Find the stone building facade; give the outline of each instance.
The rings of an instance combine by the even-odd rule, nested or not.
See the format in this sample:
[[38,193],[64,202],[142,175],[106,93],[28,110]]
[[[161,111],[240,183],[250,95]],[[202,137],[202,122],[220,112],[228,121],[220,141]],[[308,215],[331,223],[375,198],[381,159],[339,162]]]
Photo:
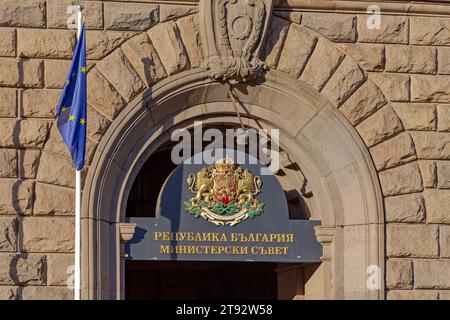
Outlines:
[[[291,172],[293,159],[302,169],[314,196],[306,201],[312,216],[323,222],[317,236],[324,247],[323,261],[304,285],[301,298],[350,299],[450,299],[450,5],[436,1],[417,4],[406,1],[373,2],[381,11],[380,28],[370,29],[367,23],[371,16],[366,1],[332,1],[276,0],[260,56],[269,68],[263,81],[239,90],[239,98],[251,108],[251,113],[240,110],[248,127],[257,127],[257,121],[281,130],[283,174],[278,179],[285,190],[301,189],[298,172]],[[223,85],[209,78],[204,71],[204,51],[200,27],[202,16],[197,1],[105,0],[84,0],[87,31],[88,86],[87,166],[83,171],[83,299],[123,299],[124,276],[119,225],[123,221],[127,195],[140,167],[171,130],[200,118],[207,122],[238,123]],[[73,264],[74,240],[74,171],[55,124],[55,109],[76,43],[76,32],[68,29],[66,8],[72,0],[1,0],[0,5],[0,299],[71,299],[74,292],[66,288],[67,267]],[[381,283],[367,286],[369,277],[379,275]]]

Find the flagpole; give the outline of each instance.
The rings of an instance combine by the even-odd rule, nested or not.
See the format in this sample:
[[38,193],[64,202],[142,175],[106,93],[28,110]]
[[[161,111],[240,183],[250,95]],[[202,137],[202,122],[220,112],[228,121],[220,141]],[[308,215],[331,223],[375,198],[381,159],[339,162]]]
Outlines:
[[[74,296],[74,300],[80,300],[81,292],[80,293],[81,285],[81,171],[76,170],[75,179],[76,177],[75,190],[76,193],[75,198],[75,277]],[[77,39],[79,39],[81,34],[82,28],[82,16],[81,5],[79,5],[77,13]]]

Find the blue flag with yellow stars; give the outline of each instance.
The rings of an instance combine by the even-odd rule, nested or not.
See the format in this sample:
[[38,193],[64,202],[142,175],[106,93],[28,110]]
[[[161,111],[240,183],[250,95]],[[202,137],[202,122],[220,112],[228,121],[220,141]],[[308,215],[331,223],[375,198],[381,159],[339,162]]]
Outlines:
[[86,109],[87,101],[86,85],[87,87],[86,50],[85,26],[83,25],[78,41],[72,63],[58,104],[57,109],[57,125],[60,132],[65,143],[68,148],[73,160],[76,170],[80,170],[84,167],[86,139],[87,114]]

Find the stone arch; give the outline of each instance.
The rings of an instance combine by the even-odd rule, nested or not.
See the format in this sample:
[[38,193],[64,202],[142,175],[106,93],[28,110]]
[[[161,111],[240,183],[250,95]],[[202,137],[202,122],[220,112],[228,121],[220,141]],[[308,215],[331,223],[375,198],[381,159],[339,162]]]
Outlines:
[[[207,86],[212,85],[199,68],[202,61],[198,32],[197,15],[191,15],[176,21],[170,21],[154,26],[149,30],[128,40],[89,70],[90,91],[88,157],[89,166],[86,170],[86,186],[84,191],[83,206],[88,215],[83,220],[83,237],[90,240],[83,248],[83,259],[87,262],[84,283],[84,296],[90,298],[119,297],[117,287],[120,282],[120,257],[108,257],[111,253],[96,247],[96,241],[104,241],[102,248],[120,247],[117,231],[117,211],[113,210],[114,218],[95,215],[99,212],[111,212],[110,208],[103,208],[98,193],[112,186],[109,180],[103,180],[107,173],[119,176],[125,172],[117,157],[117,148],[121,141],[121,135],[129,132],[127,126],[148,120],[140,130],[147,130],[148,138],[154,135],[167,138],[167,132],[154,126],[163,119],[164,112],[154,114],[150,112],[151,105],[167,103],[168,98],[175,105],[194,103],[209,103],[214,91],[199,89],[192,95],[187,97],[182,94],[192,86]],[[365,190],[361,197],[367,210],[363,221],[357,219],[349,225],[361,225],[371,230],[361,229],[359,236],[367,240],[360,243],[360,257],[364,256],[364,266],[368,266],[369,260],[384,270],[384,214],[379,179],[385,196],[395,195],[409,192],[410,185],[401,185],[396,180],[405,172],[413,172],[413,176],[421,179],[413,143],[395,112],[379,88],[352,58],[322,36],[302,26],[273,16],[263,58],[271,69],[262,87],[273,82],[277,97],[296,96],[298,101],[307,100],[306,105],[316,106],[315,115],[321,110],[322,126],[326,123],[342,128],[351,144],[350,149],[361,156],[356,163],[365,168],[365,174],[353,178],[361,185],[371,185],[370,191]],[[358,284],[353,284],[340,273],[341,279],[333,279],[333,297],[340,298],[353,297],[384,298],[383,290],[371,292],[362,288],[362,270],[365,284],[365,270],[360,264]],[[344,218],[329,223],[334,227],[339,226],[334,232],[323,231],[322,241],[333,246],[339,238],[342,243],[350,243],[352,235],[359,232],[345,233],[340,230],[350,222]],[[44,156],[61,155],[67,157],[53,128],[49,141],[45,145]],[[296,116],[300,114],[297,110],[284,109],[277,110],[264,109],[259,118],[267,121],[269,111],[277,115],[284,114],[284,118],[278,126],[284,128],[292,119],[288,114]],[[245,103],[256,103],[252,99],[264,92],[250,86],[254,91],[254,96],[244,93],[241,97]],[[184,116],[194,109],[179,110],[167,108],[165,116],[170,119],[170,110]],[[342,208],[352,204],[341,199],[334,202]],[[109,259],[114,258],[115,263],[107,265],[98,263]],[[115,190],[112,195],[125,194],[127,190]],[[117,235],[113,238],[101,239],[98,235]],[[298,122],[290,126],[286,131],[298,126]],[[126,162],[136,168],[139,164]],[[70,168],[70,162],[61,164]],[[344,179],[346,175],[332,179]],[[310,124],[311,118],[303,124]],[[332,263],[339,265],[335,258]],[[421,191],[418,185],[415,191]],[[333,197],[329,194],[323,197]]]
[[[325,259],[331,275],[351,274],[358,279],[357,284],[350,284],[348,279],[335,279],[329,297],[343,298],[359,297],[380,298],[380,292],[370,292],[365,288],[367,264],[380,264],[383,259],[383,250],[379,250],[383,242],[383,218],[380,192],[370,158],[362,142],[339,112],[324,98],[310,92],[309,87],[274,70],[267,75],[266,82],[257,87],[248,88],[248,94],[242,99],[251,109],[251,113],[245,115],[249,127],[276,127],[282,130],[280,142],[283,149],[295,158],[311,181],[312,188],[317,196],[317,217],[328,228],[321,235],[325,238],[330,235],[327,231],[334,231],[331,235],[339,239],[325,249]],[[89,247],[84,250],[84,261],[90,261],[89,278],[84,286],[107,291],[92,291],[90,298],[110,297],[114,294],[120,294],[120,279],[111,277],[121,271],[121,262],[117,250],[119,243],[116,224],[123,219],[127,196],[135,177],[144,163],[160,144],[170,139],[170,132],[178,127],[192,124],[193,119],[202,119],[214,123],[236,123],[237,119],[230,108],[226,109],[227,87],[208,79],[203,71],[194,69],[162,81],[151,90],[141,95],[121,113],[100,143],[88,175],[83,204],[87,214],[83,222]],[[283,102],[286,110],[295,108],[298,112],[291,113],[278,110],[270,103],[269,95]],[[342,177],[348,180],[346,186],[352,190],[344,190],[339,181]],[[292,132],[299,120],[304,122],[296,132]],[[355,200],[355,192],[361,196]]]

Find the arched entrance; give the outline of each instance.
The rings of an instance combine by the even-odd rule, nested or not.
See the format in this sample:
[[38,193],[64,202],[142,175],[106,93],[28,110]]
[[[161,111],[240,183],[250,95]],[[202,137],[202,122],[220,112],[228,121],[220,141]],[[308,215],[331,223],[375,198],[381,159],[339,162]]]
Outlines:
[[[200,261],[190,261],[181,255],[176,261],[146,260],[146,254],[137,257],[132,252],[125,262],[125,299],[200,299],[204,300],[217,299],[263,300],[286,299],[303,299],[305,291],[305,270],[313,270],[319,267],[319,263],[276,263],[285,260],[279,257],[272,258],[275,262],[250,261],[254,256],[249,254],[242,258],[235,258],[232,254],[224,255],[228,261],[218,261],[217,256],[203,253]],[[151,219],[156,226],[160,213],[170,216],[167,211],[161,211],[162,193],[167,188],[168,180],[178,167],[173,161],[172,152],[177,152],[177,141],[168,141],[151,155],[138,174],[129,193],[126,212],[126,220],[130,219],[130,223],[139,223],[139,230],[143,219]],[[271,196],[271,201],[261,199],[267,208],[262,215],[275,215],[277,219],[306,220],[310,217],[307,201],[312,197],[312,192],[308,188],[305,180],[301,190],[302,194],[291,188],[294,184],[286,184],[281,194]],[[235,136],[237,127],[224,124],[220,124],[202,128],[202,131],[214,130],[221,133],[223,145],[232,140],[234,145],[229,150],[237,150],[243,146],[238,144]],[[284,181],[294,178],[292,173],[301,169],[292,162],[287,169],[279,169],[274,175]],[[165,227],[157,228],[162,231],[173,230],[170,226],[177,225],[176,232],[193,231],[185,224],[181,228],[177,219]],[[214,246],[213,242],[181,242],[176,245],[203,248],[204,243],[210,248]],[[286,209],[289,213],[289,217],[284,218],[284,211],[274,210],[273,201],[287,204]],[[170,187],[169,201],[176,203],[179,198],[179,190]],[[156,252],[161,244],[158,240],[153,247],[145,249],[147,254],[161,254]],[[273,188],[266,189],[267,176],[261,176],[263,183],[262,193],[275,193]],[[253,221],[248,221],[246,226],[256,233],[262,231],[259,224],[255,227]],[[229,248],[240,249],[238,245],[228,237],[224,244]],[[264,227],[275,232],[276,227],[265,218]],[[246,144],[246,153],[256,144],[261,143],[252,138],[252,142]],[[190,151],[194,148],[194,133],[190,131]],[[214,226],[211,233],[223,234],[224,229]],[[182,185],[181,189],[187,189],[186,179],[182,179],[175,184]],[[153,231],[142,229],[136,233],[146,232],[148,237],[153,237]],[[169,212],[183,215],[187,212],[180,213],[172,205]],[[260,248],[261,242],[256,242],[246,248]],[[237,234],[236,227],[224,227]],[[136,242],[142,241],[143,236],[135,235]],[[271,248],[284,248],[275,242]],[[203,149],[210,143],[203,140]],[[192,223],[197,224],[196,218],[190,217]],[[157,259],[167,259],[164,254]],[[211,232],[200,228],[202,232]],[[311,238],[316,239],[312,233]],[[130,247],[125,251],[130,252]],[[252,170],[256,173],[260,171]]]
[[[240,110],[249,128],[280,128],[280,147],[286,152],[283,167],[288,174],[279,178],[284,188],[301,194],[306,180],[313,197],[307,202],[311,217],[322,221],[322,226],[317,233],[318,240],[324,245],[323,263],[314,270],[309,270],[311,282],[305,285],[305,295],[314,298],[356,298],[371,299],[384,298],[383,285],[367,286],[367,273],[371,265],[378,266],[380,283],[384,261],[384,221],[381,195],[376,173],[367,149],[354,129],[342,115],[329,102],[303,83],[276,71],[270,71],[266,76],[265,82],[256,86],[240,86],[240,98],[246,105],[246,110]],[[208,80],[203,71],[190,70],[168,78],[139,96],[120,115],[106,133],[98,147],[86,181],[83,200],[84,212],[90,213],[83,218],[83,237],[88,240],[83,243],[83,297],[93,299],[124,298],[125,263],[122,258],[118,224],[124,221],[128,197],[134,181],[143,166],[153,153],[170,138],[171,130],[192,126],[194,120],[202,120],[207,124],[239,124],[238,120],[229,103],[227,86]]]

